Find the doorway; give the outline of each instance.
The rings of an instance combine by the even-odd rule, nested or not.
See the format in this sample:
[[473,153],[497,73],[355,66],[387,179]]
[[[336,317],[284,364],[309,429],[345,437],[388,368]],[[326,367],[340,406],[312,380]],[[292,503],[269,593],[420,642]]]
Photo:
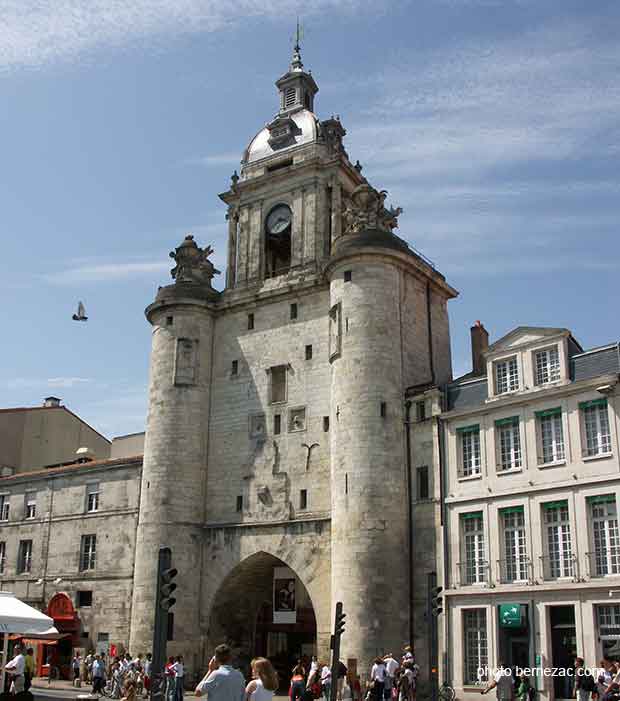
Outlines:
[[[551,644],[552,650],[551,658],[553,667],[559,671],[554,677],[554,687],[555,699],[573,699],[573,679],[572,672],[576,655],[576,634],[574,605],[549,606],[549,615],[551,634]],[[567,670],[571,670],[570,675]]]
[[316,621],[313,604],[304,585],[294,571],[287,567],[286,563],[265,552],[260,552],[245,559],[230,572],[218,590],[211,610],[208,635],[211,648],[222,642],[228,643],[233,650],[235,664],[249,679],[251,658],[262,656],[268,657],[278,672],[281,689],[288,690],[292,669],[299,658],[307,658],[307,666],[312,656],[316,654]]

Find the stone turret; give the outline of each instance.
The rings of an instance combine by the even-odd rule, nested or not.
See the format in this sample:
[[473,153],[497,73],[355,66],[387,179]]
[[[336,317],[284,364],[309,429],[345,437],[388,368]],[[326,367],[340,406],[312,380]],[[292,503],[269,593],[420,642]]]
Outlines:
[[[137,533],[130,650],[143,653],[152,648],[158,547],[169,546],[172,550],[173,566],[179,570],[177,603],[174,609],[174,628],[183,631],[183,641],[169,643],[169,652],[187,654],[191,651],[198,655],[200,648],[200,635],[196,604],[200,597],[200,573],[202,530],[205,519],[206,460],[213,337],[214,311],[220,293],[212,288],[211,280],[217,272],[208,258],[212,249],[200,249],[191,236],[187,236],[178,248],[170,254],[176,264],[171,273],[176,283],[159,289],[156,299],[146,310],[146,315],[153,328],[150,370],[149,403],[141,490],[140,513]],[[194,668],[199,661],[189,656],[188,664]]]
[[[344,208],[342,235],[336,239],[325,271],[330,283],[331,444],[332,605],[342,600],[347,614],[346,634],[342,641],[342,659],[357,658],[358,669],[365,673],[373,657],[404,643],[409,638],[408,517],[403,395],[405,386],[430,380],[432,344],[427,342],[428,324],[418,317],[420,310],[443,305],[454,292],[437,273],[392,232],[401,209],[384,208],[385,194],[363,183],[352,193]],[[408,348],[410,329],[415,329],[419,338],[415,348]],[[435,296],[427,308],[425,297],[431,285]]]

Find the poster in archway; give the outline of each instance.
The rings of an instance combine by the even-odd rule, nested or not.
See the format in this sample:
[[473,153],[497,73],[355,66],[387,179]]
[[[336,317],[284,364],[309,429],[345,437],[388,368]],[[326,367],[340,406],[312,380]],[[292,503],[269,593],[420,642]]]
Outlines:
[[273,622],[276,624],[293,624],[297,622],[296,581],[294,573],[287,567],[281,568],[274,568],[273,577]]

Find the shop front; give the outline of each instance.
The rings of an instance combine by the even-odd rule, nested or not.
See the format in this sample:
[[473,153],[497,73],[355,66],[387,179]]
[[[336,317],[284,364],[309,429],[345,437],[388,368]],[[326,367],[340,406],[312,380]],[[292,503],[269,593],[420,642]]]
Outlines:
[[528,604],[520,603],[498,604],[498,649],[499,657],[498,661],[512,669],[532,667],[534,664],[532,644],[532,636]]
[[71,679],[71,664],[73,649],[79,646],[79,639],[80,621],[71,599],[66,593],[57,593],[50,600],[47,607],[47,615],[54,619],[54,625],[59,633],[59,638],[54,645],[44,645],[45,652],[39,672],[41,676],[57,675],[64,679]]

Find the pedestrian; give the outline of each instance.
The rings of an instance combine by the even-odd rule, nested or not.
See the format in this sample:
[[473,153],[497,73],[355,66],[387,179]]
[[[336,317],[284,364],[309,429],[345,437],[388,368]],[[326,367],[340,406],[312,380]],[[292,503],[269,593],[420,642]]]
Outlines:
[[105,684],[105,665],[99,654],[96,654],[93,661],[91,670],[92,686],[92,692],[96,695],[103,691]]
[[411,668],[411,662],[406,661],[403,665],[402,672],[398,681],[398,689],[399,693],[398,697],[398,701],[411,701],[412,695],[413,674]]
[[24,690],[28,692],[32,685],[32,680],[35,675],[35,666],[34,653],[33,648],[29,647],[26,651],[25,661],[24,680]]
[[337,701],[342,701],[342,693],[345,681],[348,671],[345,665],[342,660],[339,660],[337,668]]
[[517,697],[518,701],[529,701],[531,689],[532,689],[529,679],[525,673],[521,673],[517,690]]
[[597,679],[597,695],[599,699],[602,699],[608,687],[612,680],[612,675],[610,671],[610,662],[605,659],[600,660]]
[[207,673],[195,690],[196,697],[200,697],[205,694],[209,694],[209,701],[245,701],[245,681],[242,674],[231,667],[232,655],[230,647],[224,643],[216,647],[214,656],[210,660]]
[[306,688],[303,695],[303,701],[309,701],[320,698],[322,696],[321,677],[321,667],[320,667],[317,659],[313,657],[310,669],[310,672],[307,679]]
[[245,695],[246,701],[272,701],[274,693],[278,688],[279,682],[278,675],[270,661],[264,657],[254,658],[251,663],[252,679],[247,686],[245,690]]
[[488,684],[485,688],[481,690],[481,694],[486,694],[495,687],[497,689],[496,693],[498,701],[512,701],[514,696],[514,686],[511,668],[507,667],[501,662],[498,669],[495,673],[493,681]]
[[132,679],[127,679],[124,684],[124,694],[121,701],[136,701],[137,691],[136,682]]
[[297,665],[293,668],[292,673],[290,689],[290,701],[297,701],[298,698],[302,699],[304,690],[306,689],[304,670],[300,660]]
[[176,683],[175,674],[173,667],[175,660],[174,656],[170,656],[165,666],[164,670],[166,685],[165,697],[166,701],[174,701],[176,694]]
[[589,701],[591,693],[597,692],[596,681],[589,671],[585,669],[583,658],[576,656],[574,664],[574,673],[575,677],[574,686],[574,697],[578,699],[578,701]]
[[172,666],[172,670],[175,676],[175,701],[183,701],[184,691],[184,665],[182,656],[177,656]]
[[331,693],[331,670],[326,662],[320,662],[319,664],[321,671],[320,675],[322,693],[325,701],[330,701]]
[[10,691],[11,694],[18,694],[24,692],[25,686],[25,666],[26,662],[20,645],[14,645],[14,658],[6,664],[4,668],[11,678]]
[[373,693],[375,701],[384,701],[384,693],[386,674],[386,666],[381,656],[374,659],[370,677],[372,683]]
[[81,666],[81,658],[78,651],[76,651],[72,660],[72,680],[73,686],[80,686],[80,682]]
[[392,691],[395,687],[395,683],[396,673],[400,666],[391,652],[383,657],[386,668],[386,674],[384,692],[384,698],[389,699],[393,697]]
[[144,688],[147,694],[150,692],[151,684],[152,654],[147,652],[146,658],[144,664]]

